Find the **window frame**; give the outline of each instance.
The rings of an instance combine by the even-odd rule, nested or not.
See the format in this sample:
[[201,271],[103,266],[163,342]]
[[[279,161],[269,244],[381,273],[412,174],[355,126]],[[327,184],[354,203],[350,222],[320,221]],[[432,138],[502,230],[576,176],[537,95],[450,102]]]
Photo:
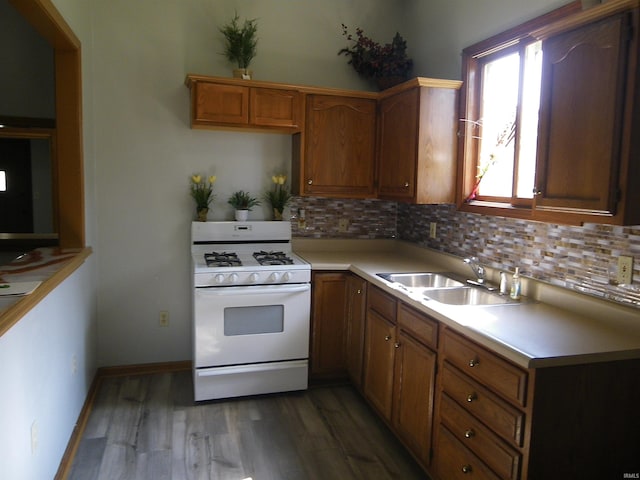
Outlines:
[[[465,83],[460,93],[460,117],[458,151],[458,195],[457,208],[462,211],[498,215],[521,218],[531,218],[533,211],[533,200],[512,197],[508,203],[504,201],[504,197],[484,197],[479,200],[466,200],[473,190],[476,182],[479,148],[479,142],[475,133],[473,121],[477,120],[481,102],[482,82],[482,69],[489,59],[514,51],[523,52],[527,45],[538,40],[533,33],[555,22],[582,11],[582,2],[577,0],[564,6],[466,48],[462,51],[462,78]],[[514,161],[517,167],[518,157],[518,144],[519,138],[516,133],[515,156]],[[520,123],[520,108],[516,113],[516,132]],[[522,85],[518,88],[521,94]],[[514,182],[517,175],[514,171]]]

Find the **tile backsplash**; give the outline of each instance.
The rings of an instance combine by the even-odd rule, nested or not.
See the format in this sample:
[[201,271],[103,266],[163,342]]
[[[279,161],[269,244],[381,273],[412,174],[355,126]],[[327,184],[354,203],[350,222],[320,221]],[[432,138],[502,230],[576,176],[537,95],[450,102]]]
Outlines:
[[[511,272],[519,265],[523,275],[559,286],[573,289],[635,307],[640,309],[640,226],[625,227],[596,224],[572,226],[458,212],[454,205],[414,205],[376,200],[334,199],[311,197],[294,197],[290,205],[293,237],[310,238],[353,238],[368,239],[397,238],[461,257],[476,256],[484,265]],[[617,268],[617,257],[621,255],[634,257],[633,285],[629,286],[618,286],[614,284]],[[306,225],[300,226],[298,222],[297,209],[305,209]],[[437,222],[436,239],[429,238],[430,222]],[[340,219],[347,222],[346,231],[340,231]]]

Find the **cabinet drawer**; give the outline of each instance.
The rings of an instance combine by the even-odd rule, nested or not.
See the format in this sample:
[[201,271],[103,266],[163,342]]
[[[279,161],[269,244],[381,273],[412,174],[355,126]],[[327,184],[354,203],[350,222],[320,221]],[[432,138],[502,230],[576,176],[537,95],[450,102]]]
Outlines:
[[521,406],[525,406],[526,398],[527,372],[522,370],[485,349],[449,330],[445,330],[443,337],[443,349],[444,359],[455,365],[465,373],[503,396]]
[[444,393],[441,397],[440,414],[440,420],[450,431],[458,441],[470,449],[502,478],[512,480],[517,480],[519,473],[521,455],[514,449],[509,447],[478,420],[456,404],[451,398]]
[[442,390],[455,400],[466,410],[478,418],[496,433],[519,446],[522,445],[524,414],[466,376],[458,372],[452,367],[445,363],[442,374]]
[[436,448],[436,471],[439,478],[445,480],[502,480],[498,476],[475,455],[463,445],[444,427],[441,424],[438,429],[438,436]]
[[438,323],[425,315],[401,303],[398,312],[398,325],[403,329],[411,333],[416,339],[433,348],[437,348]]
[[368,307],[378,313],[386,319],[395,323],[396,321],[396,308],[397,302],[394,297],[386,293],[377,287],[373,286],[368,293]]

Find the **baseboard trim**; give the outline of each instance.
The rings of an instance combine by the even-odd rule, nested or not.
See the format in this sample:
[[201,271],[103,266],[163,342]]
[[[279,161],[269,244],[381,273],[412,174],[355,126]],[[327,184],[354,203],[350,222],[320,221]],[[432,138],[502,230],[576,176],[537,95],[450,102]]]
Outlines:
[[73,431],[60,463],[58,470],[54,478],[56,480],[65,480],[68,476],[89,418],[93,409],[98,390],[104,378],[117,376],[138,375],[174,372],[188,370],[192,368],[192,361],[179,361],[177,362],[169,362],[146,364],[105,367],[98,368],[93,380]]

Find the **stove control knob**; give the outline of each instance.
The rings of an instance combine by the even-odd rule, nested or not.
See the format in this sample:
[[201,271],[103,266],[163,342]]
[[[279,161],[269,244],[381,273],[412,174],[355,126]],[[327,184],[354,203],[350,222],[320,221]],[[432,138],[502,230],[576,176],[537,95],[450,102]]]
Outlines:
[[280,273],[278,272],[273,272],[270,276],[270,280],[274,282],[276,282],[278,281],[280,277]]
[[253,283],[257,282],[259,278],[259,274],[257,273],[253,273],[249,276],[249,280]]
[[236,283],[238,279],[238,275],[235,273],[231,273],[233,274],[229,275],[229,283]]
[[285,272],[282,277],[283,281],[287,282],[287,281],[291,280],[292,274],[288,272]]
[[214,278],[214,282],[217,284],[222,284],[224,281],[224,275],[222,274],[216,274]]

